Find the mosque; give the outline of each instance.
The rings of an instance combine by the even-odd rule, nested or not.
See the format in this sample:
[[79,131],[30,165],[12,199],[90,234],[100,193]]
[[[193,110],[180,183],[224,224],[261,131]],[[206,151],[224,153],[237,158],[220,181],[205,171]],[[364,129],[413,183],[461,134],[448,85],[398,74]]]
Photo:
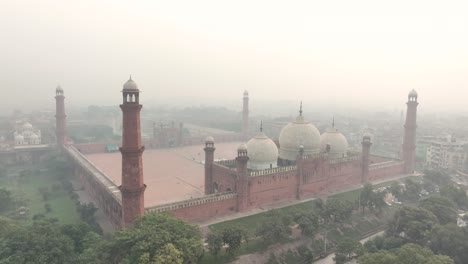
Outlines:
[[[204,161],[199,163],[186,159],[180,159],[174,164],[168,165],[163,156],[154,156],[149,162],[145,160],[145,167],[169,167],[170,171],[166,173],[144,170],[143,159],[146,155],[153,157],[154,149],[145,149],[145,146],[158,146],[152,142],[145,142],[141,140],[140,113],[142,106],[139,102],[140,91],[136,83],[131,78],[123,85],[121,110],[123,114],[122,126],[121,171],[112,170],[119,159],[116,153],[105,153],[102,145],[91,145],[68,144],[66,137],[66,117],[64,103],[63,89],[56,89],[57,144],[74,164],[74,174],[82,183],[84,188],[94,200],[97,207],[101,208],[115,226],[124,227],[132,224],[135,218],[150,212],[167,212],[181,219],[193,222],[202,221],[219,215],[240,212],[276,203],[325,196],[335,192],[358,187],[365,183],[392,179],[413,174],[415,163],[416,123],[418,95],[413,89],[408,95],[407,112],[401,160],[371,155],[371,135],[363,135],[361,152],[349,151],[346,137],[336,128],[334,122],[323,134],[303,115],[302,102],[297,117],[281,130],[278,140],[273,140],[266,135],[261,124],[256,135],[237,147],[230,145],[231,159],[215,161],[216,151],[225,151],[226,143],[216,143],[216,136],[208,136],[203,147],[194,146],[190,147],[205,151]],[[178,184],[186,181],[192,186],[199,187],[202,193],[190,192],[190,197],[169,202],[161,202],[158,194],[166,192],[183,194],[191,189]],[[248,91],[243,95],[243,107],[242,138],[247,139],[248,133]],[[177,144],[182,146],[199,141],[188,138],[183,138],[179,135]],[[89,153],[98,151],[108,162],[101,162]],[[176,174],[185,168],[190,168],[181,175]],[[176,178],[181,182],[171,185]],[[186,174],[191,174],[186,178],[179,178]]]
[[42,140],[41,139],[41,130],[37,129],[35,129],[31,123],[27,122],[23,122],[22,125],[18,125],[16,131],[15,129],[14,136],[15,146],[32,145],[40,145]]

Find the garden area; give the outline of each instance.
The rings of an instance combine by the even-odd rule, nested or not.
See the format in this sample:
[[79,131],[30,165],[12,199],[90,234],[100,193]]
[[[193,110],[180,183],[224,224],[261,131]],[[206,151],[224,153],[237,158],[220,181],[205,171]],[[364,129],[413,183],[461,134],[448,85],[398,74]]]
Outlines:
[[80,205],[70,183],[69,179],[71,172],[67,161],[56,154],[48,157],[37,165],[20,166],[7,166],[0,169],[0,194],[2,202],[0,208],[0,215],[4,216],[17,221],[30,222],[36,217],[42,217],[56,219],[64,224],[75,224],[80,222],[80,215],[87,214],[83,211],[88,211],[94,214],[88,205]]
[[240,263],[254,260],[245,257],[249,255],[257,255],[261,259],[254,259],[260,263],[310,263],[314,260],[326,255],[335,249],[339,240],[343,237],[347,237],[358,240],[368,235],[384,230],[387,223],[392,217],[397,208],[388,206],[383,200],[386,191],[378,191],[384,187],[390,187],[395,182],[387,182],[375,186],[367,185],[362,189],[354,190],[329,197],[325,200],[318,199],[258,214],[216,224],[209,226],[210,233],[207,237],[207,246],[209,250],[205,254],[201,263]]

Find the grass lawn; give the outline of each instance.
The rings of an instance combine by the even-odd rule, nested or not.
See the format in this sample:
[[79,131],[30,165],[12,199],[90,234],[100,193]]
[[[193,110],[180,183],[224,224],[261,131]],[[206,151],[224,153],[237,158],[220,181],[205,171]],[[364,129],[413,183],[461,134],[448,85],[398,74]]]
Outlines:
[[[14,199],[20,201],[17,206],[5,214],[15,218],[17,208],[24,205],[28,210],[26,221],[31,220],[33,215],[38,214],[43,214],[47,217],[56,218],[63,223],[78,223],[80,219],[76,209],[75,203],[61,185],[56,175],[44,169],[39,169],[31,167],[28,174],[20,176],[20,172],[25,168],[10,168],[8,172],[8,176],[0,178],[0,187],[4,187],[12,192]],[[50,194],[48,199],[45,202],[39,190],[41,188],[46,188]],[[51,211],[47,212],[45,208],[45,203],[50,205]],[[53,184],[58,187],[52,188]]]
[[[265,212],[257,214],[232,220],[210,225],[209,228],[212,231],[219,231],[223,230],[226,226],[239,226],[246,229],[250,234],[254,235],[258,227],[264,223],[269,216],[268,212]],[[312,201],[306,202],[281,208],[277,209],[273,209],[277,212],[282,215],[293,215],[294,212],[298,210],[315,210],[315,206]]]

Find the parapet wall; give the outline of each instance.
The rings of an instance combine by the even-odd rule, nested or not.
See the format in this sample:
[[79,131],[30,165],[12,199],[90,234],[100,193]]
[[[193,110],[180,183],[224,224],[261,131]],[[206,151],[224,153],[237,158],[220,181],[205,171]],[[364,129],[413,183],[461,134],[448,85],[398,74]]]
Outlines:
[[373,164],[369,166],[369,181],[373,181],[380,180],[393,177],[400,175],[404,173],[404,162],[402,161],[387,161],[385,162]]
[[105,151],[106,153],[106,146],[111,144],[114,145],[120,146],[121,143],[119,142],[107,142],[105,143],[91,143],[77,144],[73,145],[78,151],[84,154],[104,153]]
[[291,170],[278,171],[273,174],[269,174],[265,173],[261,175],[249,176],[249,188],[250,196],[249,207],[251,208],[283,200],[291,200],[296,198],[297,182],[297,172],[296,168]]
[[180,219],[187,221],[201,221],[215,216],[237,211],[236,210],[237,204],[237,194],[232,192],[227,193],[221,193],[213,194],[198,198],[177,202],[153,207],[145,209],[145,213],[158,213],[167,212]]
[[93,199],[93,203],[105,213],[108,218],[113,224],[114,226],[119,227],[122,216],[121,207],[121,194],[117,185],[113,182],[102,172],[98,169],[84,156],[73,146],[66,146],[65,149],[67,155],[73,163],[75,177],[79,179],[85,190]]

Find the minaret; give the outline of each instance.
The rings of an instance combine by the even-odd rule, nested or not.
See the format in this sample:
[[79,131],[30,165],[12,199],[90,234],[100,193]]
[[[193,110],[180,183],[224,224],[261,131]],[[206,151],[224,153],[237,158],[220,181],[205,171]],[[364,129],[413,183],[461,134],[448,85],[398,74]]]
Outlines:
[[56,89],[56,97],[55,95],[56,103],[56,135],[57,145],[61,148],[67,143],[66,134],[66,118],[64,100],[65,99],[63,90],[59,85]]
[[243,98],[243,102],[242,129],[242,133],[244,138],[246,139],[248,138],[249,130],[249,98],[248,91],[244,91]]
[[144,215],[144,193],[146,186],[143,181],[143,173],[142,154],[144,150],[141,140],[140,117],[140,113],[142,106],[139,102],[139,90],[136,84],[131,78],[125,83],[122,91],[123,97],[123,102],[120,106],[123,114],[123,121],[122,146],[120,149],[122,156],[122,184],[119,188],[122,195],[122,217],[121,226],[126,227],[131,226],[135,219]]
[[248,208],[249,204],[249,186],[248,173],[247,164],[249,159],[247,151],[247,147],[246,144],[243,144],[238,147],[238,156],[236,157],[237,173],[237,181],[236,185],[237,199],[237,210],[240,212],[244,211]]
[[205,165],[204,163],[205,169],[205,193],[206,195],[211,194],[214,192],[213,187],[213,172],[212,167],[214,160],[214,153],[215,149],[214,144],[214,138],[210,136],[206,138],[204,152],[205,150]]
[[370,158],[369,160],[370,152],[370,148],[372,144],[370,135],[366,134],[363,136],[362,145],[362,154],[361,173],[362,173],[361,178],[361,183],[363,184],[368,182],[369,181],[368,177],[369,175],[369,168]]
[[409,93],[408,98],[407,106],[406,121],[404,127],[404,135],[402,149],[402,153],[404,165],[404,173],[409,174],[413,173],[415,169],[415,159],[416,139],[417,117],[418,95],[414,89]]

